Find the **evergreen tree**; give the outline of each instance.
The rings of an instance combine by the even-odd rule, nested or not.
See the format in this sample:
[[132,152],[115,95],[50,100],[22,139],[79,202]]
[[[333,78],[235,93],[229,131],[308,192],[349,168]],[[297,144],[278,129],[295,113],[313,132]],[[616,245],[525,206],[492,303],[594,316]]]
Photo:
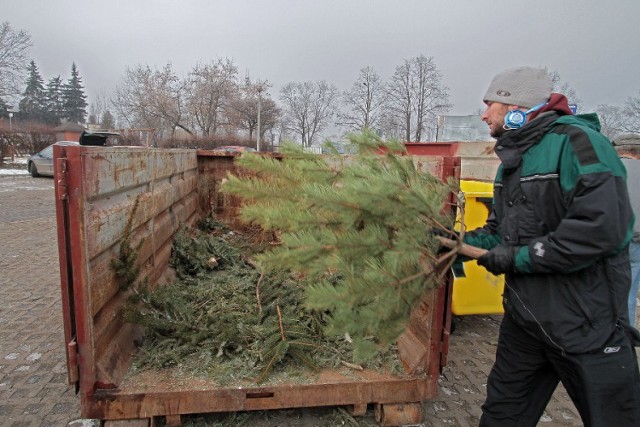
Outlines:
[[111,130],[115,128],[115,119],[111,112],[107,109],[103,114],[100,123],[102,128],[107,130]]
[[222,189],[237,195],[247,201],[241,212],[244,220],[278,232],[281,242],[274,250],[259,256],[259,265],[267,271],[290,268],[305,286],[306,306],[328,316],[328,334],[340,336],[349,335],[353,341],[355,359],[365,360],[395,341],[404,329],[413,309],[427,290],[438,285],[440,275],[453,254],[438,255],[439,245],[433,230],[446,230],[452,226],[452,218],[444,213],[446,200],[455,188],[416,167],[411,157],[402,155],[404,148],[401,144],[386,144],[384,156],[379,152],[383,142],[369,130],[360,135],[352,135],[349,139],[359,153],[344,160],[334,148],[334,156],[326,157],[302,152],[301,147],[289,146],[284,148],[285,157],[281,160],[255,155],[245,155],[237,160],[241,168],[252,173],[241,177],[229,176]]
[[82,84],[82,82],[75,64],[73,62],[71,72],[71,76],[67,83],[63,87],[63,93],[65,117],[69,122],[80,123],[84,123],[85,120],[87,103]]
[[46,98],[43,84],[43,80],[33,59],[30,63],[28,68],[29,76],[26,83],[26,87],[22,98],[19,103],[19,108],[20,110],[19,117],[24,120],[35,121],[43,121],[46,111]]
[[63,85],[61,77],[57,76],[50,79],[46,88],[46,99],[47,113],[45,119],[46,122],[53,125],[59,125],[65,116],[63,92]]

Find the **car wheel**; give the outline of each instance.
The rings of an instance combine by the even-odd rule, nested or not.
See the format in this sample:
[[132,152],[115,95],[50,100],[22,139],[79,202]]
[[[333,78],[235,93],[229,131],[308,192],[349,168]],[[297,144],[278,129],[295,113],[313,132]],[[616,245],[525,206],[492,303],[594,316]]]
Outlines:
[[39,177],[39,173],[38,173],[36,165],[34,163],[30,163],[28,168],[30,173],[32,177]]

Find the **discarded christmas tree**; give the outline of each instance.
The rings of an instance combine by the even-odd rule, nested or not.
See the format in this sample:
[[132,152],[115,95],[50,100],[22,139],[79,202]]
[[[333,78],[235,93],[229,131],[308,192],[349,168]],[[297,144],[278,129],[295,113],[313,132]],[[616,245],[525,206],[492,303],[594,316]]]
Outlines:
[[256,154],[246,154],[237,160],[237,165],[251,172],[247,177],[229,176],[222,189],[245,199],[246,203],[242,210],[242,220],[277,232],[280,238],[279,246],[256,257],[264,272],[291,270],[305,287],[305,307],[327,316],[326,334],[344,336],[353,340],[355,361],[363,361],[392,344],[404,330],[412,310],[428,290],[438,286],[443,265],[443,257],[438,255],[440,247],[433,230],[452,228],[453,217],[447,213],[445,202],[454,186],[418,169],[402,144],[384,143],[369,130],[349,138],[356,155],[342,156],[334,150],[332,155],[322,156],[303,152],[298,146],[290,145],[283,149],[283,159],[277,159]]
[[335,343],[320,344],[321,334],[317,325],[319,321],[302,308],[302,289],[289,275],[278,273],[263,275],[252,264],[251,257],[256,249],[251,236],[239,233],[209,218],[206,225],[196,229],[181,228],[175,235],[172,251],[171,264],[177,272],[177,280],[170,285],[149,289],[144,283],[135,288],[125,313],[128,321],[144,325],[146,330],[145,342],[136,358],[134,369],[161,368],[181,366],[187,371],[213,377],[221,383],[251,379],[257,382],[264,381],[276,365],[288,360],[312,368],[319,364],[336,366],[340,361],[330,361],[330,355],[337,354]]

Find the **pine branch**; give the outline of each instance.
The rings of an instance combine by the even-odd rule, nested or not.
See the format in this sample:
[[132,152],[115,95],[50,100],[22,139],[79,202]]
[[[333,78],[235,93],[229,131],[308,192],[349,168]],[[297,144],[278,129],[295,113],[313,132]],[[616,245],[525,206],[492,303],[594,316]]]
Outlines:
[[337,155],[324,157],[292,150],[280,161],[258,159],[251,155],[243,156],[238,163],[250,173],[240,178],[231,177],[222,189],[246,199],[241,218],[258,224],[268,230],[278,230],[281,241],[279,246],[258,256],[258,263],[269,272],[284,268],[298,273],[306,287],[305,295],[307,308],[329,312],[327,330],[338,335],[351,334],[359,354],[370,355],[373,347],[379,349],[389,346],[402,330],[414,305],[428,289],[438,285],[444,265],[452,262],[454,255],[438,256],[439,243],[430,232],[434,229],[450,229],[452,218],[444,213],[446,200],[455,187],[417,169],[411,157],[403,156],[404,148],[401,144],[386,145],[371,132],[350,136],[357,155],[345,157]]

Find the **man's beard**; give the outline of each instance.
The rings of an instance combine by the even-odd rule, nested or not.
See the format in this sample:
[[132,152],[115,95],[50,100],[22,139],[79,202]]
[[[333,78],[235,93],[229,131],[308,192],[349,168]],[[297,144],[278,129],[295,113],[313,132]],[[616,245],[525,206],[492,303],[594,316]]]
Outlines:
[[490,129],[490,136],[497,139],[504,135],[504,134],[506,131],[503,126],[501,126],[494,128]]

